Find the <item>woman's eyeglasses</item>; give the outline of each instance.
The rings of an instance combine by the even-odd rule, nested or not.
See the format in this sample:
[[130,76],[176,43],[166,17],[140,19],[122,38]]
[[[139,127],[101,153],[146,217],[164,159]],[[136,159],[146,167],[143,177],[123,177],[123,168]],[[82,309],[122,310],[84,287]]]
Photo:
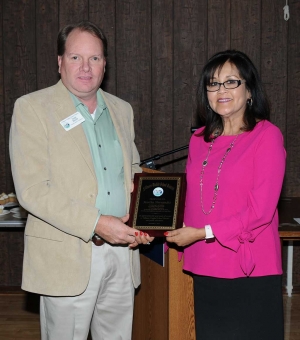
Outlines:
[[234,89],[238,87],[242,84],[246,82],[245,80],[228,80],[222,83],[216,82],[212,82],[206,85],[206,90],[209,92],[215,92],[219,90],[222,84],[226,89]]

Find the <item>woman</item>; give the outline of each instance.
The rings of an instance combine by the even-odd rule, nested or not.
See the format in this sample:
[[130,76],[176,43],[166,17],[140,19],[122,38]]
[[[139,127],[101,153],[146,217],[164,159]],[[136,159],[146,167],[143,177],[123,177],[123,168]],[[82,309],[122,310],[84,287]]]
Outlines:
[[184,228],[166,233],[167,241],[184,247],[184,269],[193,274],[194,286],[196,329],[197,339],[206,340],[234,340],[283,339],[283,318],[281,278],[282,272],[277,208],[285,170],[285,153],[282,134],[278,128],[269,122],[270,111],[257,70],[251,61],[243,52],[228,50],[214,55],[204,67],[198,88],[199,112],[205,123],[205,127],[199,129],[191,138],[187,166],[187,189]]

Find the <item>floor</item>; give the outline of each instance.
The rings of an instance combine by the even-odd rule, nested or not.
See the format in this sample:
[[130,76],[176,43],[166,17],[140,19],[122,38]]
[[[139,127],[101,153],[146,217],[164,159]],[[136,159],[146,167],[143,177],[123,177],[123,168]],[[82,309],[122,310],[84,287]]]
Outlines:
[[[0,340],[40,340],[38,305],[38,298],[35,294],[12,293],[10,294],[0,294]],[[284,296],[285,333],[285,340],[300,340],[300,293],[291,297]]]
[[296,294],[298,295],[293,295],[292,297],[284,296],[284,308],[285,328],[285,335],[284,339],[287,340],[300,340],[300,294]]

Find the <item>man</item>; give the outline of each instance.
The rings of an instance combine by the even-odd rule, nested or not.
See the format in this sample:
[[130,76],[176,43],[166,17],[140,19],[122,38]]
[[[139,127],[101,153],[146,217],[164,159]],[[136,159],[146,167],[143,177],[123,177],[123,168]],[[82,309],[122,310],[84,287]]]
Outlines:
[[142,235],[126,225],[132,187],[132,178],[135,172],[140,172],[139,163],[140,159],[134,143],[133,113],[130,105],[122,100],[99,89],[104,76],[107,52],[107,43],[103,32],[91,22],[86,21],[64,27],[58,34],[58,63],[61,80],[54,86],[23,96],[16,101],[13,115],[10,138],[10,152],[13,177],[19,202],[29,213],[25,231],[25,247],[22,286],[24,290],[41,294],[40,318],[42,339],[56,340],[87,339],[90,325],[93,339],[131,339],[134,290],[140,283],[138,244],[153,241],[148,235]]

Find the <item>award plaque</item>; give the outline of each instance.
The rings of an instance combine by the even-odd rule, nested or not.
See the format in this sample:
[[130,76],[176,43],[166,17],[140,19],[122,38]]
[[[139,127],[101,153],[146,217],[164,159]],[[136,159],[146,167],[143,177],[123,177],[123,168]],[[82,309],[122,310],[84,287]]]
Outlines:
[[186,175],[183,173],[136,173],[134,179],[134,191],[132,194],[130,210],[129,226],[147,233],[151,236],[159,237],[164,236],[164,232],[176,229],[182,227],[185,201],[186,187]]

